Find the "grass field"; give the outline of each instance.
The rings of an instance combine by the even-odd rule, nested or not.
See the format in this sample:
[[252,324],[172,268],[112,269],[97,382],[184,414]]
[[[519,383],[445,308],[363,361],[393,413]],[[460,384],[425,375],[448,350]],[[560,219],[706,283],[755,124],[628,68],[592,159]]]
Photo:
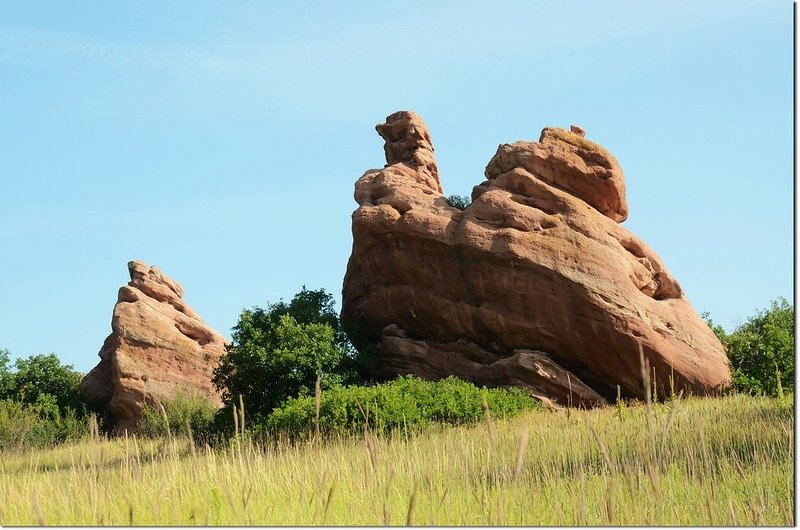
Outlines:
[[794,525],[794,409],[791,401],[738,395],[717,399],[686,399],[649,408],[644,405],[588,411],[535,410],[508,421],[493,420],[476,426],[442,428],[416,435],[399,432],[377,439],[371,435],[326,441],[322,444],[277,442],[258,447],[244,439],[223,449],[196,448],[185,438],[173,440],[138,440],[133,437],[83,443],[32,452],[3,454],[0,482],[0,524],[5,525],[405,525]]

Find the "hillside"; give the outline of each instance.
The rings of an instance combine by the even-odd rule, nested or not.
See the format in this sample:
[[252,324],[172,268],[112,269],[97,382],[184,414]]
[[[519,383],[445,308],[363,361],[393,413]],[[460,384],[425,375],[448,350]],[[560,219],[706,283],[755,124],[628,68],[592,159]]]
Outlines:
[[0,487],[0,525],[182,525],[374,525],[411,523],[421,525],[709,525],[793,525],[794,479],[794,411],[791,399],[758,398],[736,395],[723,398],[695,398],[653,406],[650,415],[645,405],[610,407],[590,411],[534,410],[509,421],[497,420],[471,427],[444,427],[416,434],[397,431],[391,436],[325,440],[323,444],[274,440],[261,447],[248,440],[235,441],[228,447],[194,448],[186,438],[146,440],[128,437],[60,446],[53,449],[4,455]]

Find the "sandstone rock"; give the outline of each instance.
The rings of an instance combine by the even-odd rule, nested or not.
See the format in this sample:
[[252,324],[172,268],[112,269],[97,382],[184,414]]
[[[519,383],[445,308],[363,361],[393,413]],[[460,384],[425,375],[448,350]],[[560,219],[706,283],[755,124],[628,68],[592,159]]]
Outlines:
[[443,190],[438,177],[438,169],[433,152],[433,148],[427,128],[416,114],[405,112],[397,112],[387,117],[386,123],[376,125],[376,130],[385,140],[384,150],[388,166],[404,165],[412,169],[411,174],[421,183],[427,185],[441,194]]
[[222,406],[221,399],[211,382],[212,372],[224,353],[225,339],[204,323],[200,318],[183,300],[183,291],[179,284],[166,276],[155,267],[149,267],[141,261],[132,261],[127,264],[132,281],[120,288],[112,319],[112,333],[106,339],[99,353],[101,361],[81,382],[80,390],[89,400],[107,408],[116,421],[115,431],[135,430],[144,406],[182,393],[206,398],[213,406]]
[[628,211],[623,174],[615,158],[599,145],[586,140],[577,134],[556,128],[546,128],[542,131],[539,143],[523,141],[499,146],[498,151],[486,167],[485,174],[488,179],[493,179],[516,168],[522,169],[554,188],[579,198],[604,215],[620,223],[627,218]]
[[638,344],[653,370],[660,395],[683,388],[696,394],[715,393],[730,384],[729,364],[719,341],[690,305],[681,288],[658,257],[644,242],[618,224],[627,217],[624,177],[616,160],[602,147],[574,133],[555,128],[545,128],[539,141],[501,145],[485,170],[487,180],[474,188],[472,204],[463,212],[449,206],[443,196],[429,135],[421,119],[412,112],[397,112],[376,128],[386,141],[387,167],[368,171],[356,182],[355,197],[359,205],[353,215],[353,248],[344,282],[342,320],[358,331],[360,346],[372,346],[376,352],[374,371],[379,378],[410,373],[433,379],[452,375],[490,386],[527,386],[538,396],[556,403],[591,406],[613,399],[619,386],[624,397],[644,397]]

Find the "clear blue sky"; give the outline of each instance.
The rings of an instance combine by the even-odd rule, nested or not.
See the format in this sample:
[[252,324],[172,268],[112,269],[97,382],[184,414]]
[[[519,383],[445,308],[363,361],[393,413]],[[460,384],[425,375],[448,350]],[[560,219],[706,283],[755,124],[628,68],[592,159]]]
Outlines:
[[578,125],[618,157],[626,176],[630,215],[624,225],[655,248],[699,312],[707,311],[728,330],[780,295],[793,302],[792,45],[792,2],[767,0],[666,2],[619,1],[419,2],[74,1],[16,1],[0,2],[0,347],[17,356],[53,352],[82,371],[90,369],[107,334],[118,288],[128,280],[126,261],[142,258],[183,284],[186,299],[211,326],[228,336],[242,308],[290,297],[303,286],[328,289],[340,301],[342,281],[352,242],[350,228],[354,182],[366,169],[383,166],[382,142],[372,127],[395,109],[417,110],[430,127],[446,194],[469,194],[499,143],[538,138],[542,127]]

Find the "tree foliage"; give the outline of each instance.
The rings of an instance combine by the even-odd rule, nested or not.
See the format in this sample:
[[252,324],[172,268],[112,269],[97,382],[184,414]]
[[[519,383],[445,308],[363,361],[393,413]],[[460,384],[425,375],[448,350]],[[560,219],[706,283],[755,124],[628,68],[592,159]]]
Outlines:
[[14,388],[13,375],[10,369],[10,352],[6,349],[0,348],[0,400],[11,396]]
[[469,206],[471,202],[470,198],[466,196],[456,195],[451,195],[445,198],[449,205],[463,211]]
[[783,391],[792,391],[794,387],[794,309],[784,297],[772,302],[768,309],[760,310],[732,333],[722,339],[731,363],[734,383],[737,388],[750,393],[776,395]]
[[0,349],[0,450],[50,446],[64,441],[78,439],[86,434],[86,422],[82,416],[84,409],[77,389],[82,376],[71,365],[63,365],[55,354],[43,354],[17,359],[12,366],[8,350]]
[[308,290],[304,287],[288,304],[282,301],[263,308],[244,309],[232,334],[233,339],[214,374],[213,382],[222,393],[226,404],[235,403],[241,394],[250,414],[267,414],[289,398],[312,392],[318,373],[324,388],[354,380],[355,376],[351,363],[352,349],[346,335],[341,328],[337,314],[334,309],[332,296],[323,290]]
[[724,344],[727,334],[722,326],[715,323],[711,318],[709,312],[705,312],[701,314],[701,317],[722,343]]
[[81,373],[74,370],[72,365],[63,365],[54,353],[32,355],[27,358],[19,358],[14,363],[14,370],[10,370],[10,356],[8,350],[0,350],[0,399],[11,399],[27,405],[38,404],[45,406],[48,402],[61,411],[69,409],[77,411],[83,408],[78,389],[82,377]]

